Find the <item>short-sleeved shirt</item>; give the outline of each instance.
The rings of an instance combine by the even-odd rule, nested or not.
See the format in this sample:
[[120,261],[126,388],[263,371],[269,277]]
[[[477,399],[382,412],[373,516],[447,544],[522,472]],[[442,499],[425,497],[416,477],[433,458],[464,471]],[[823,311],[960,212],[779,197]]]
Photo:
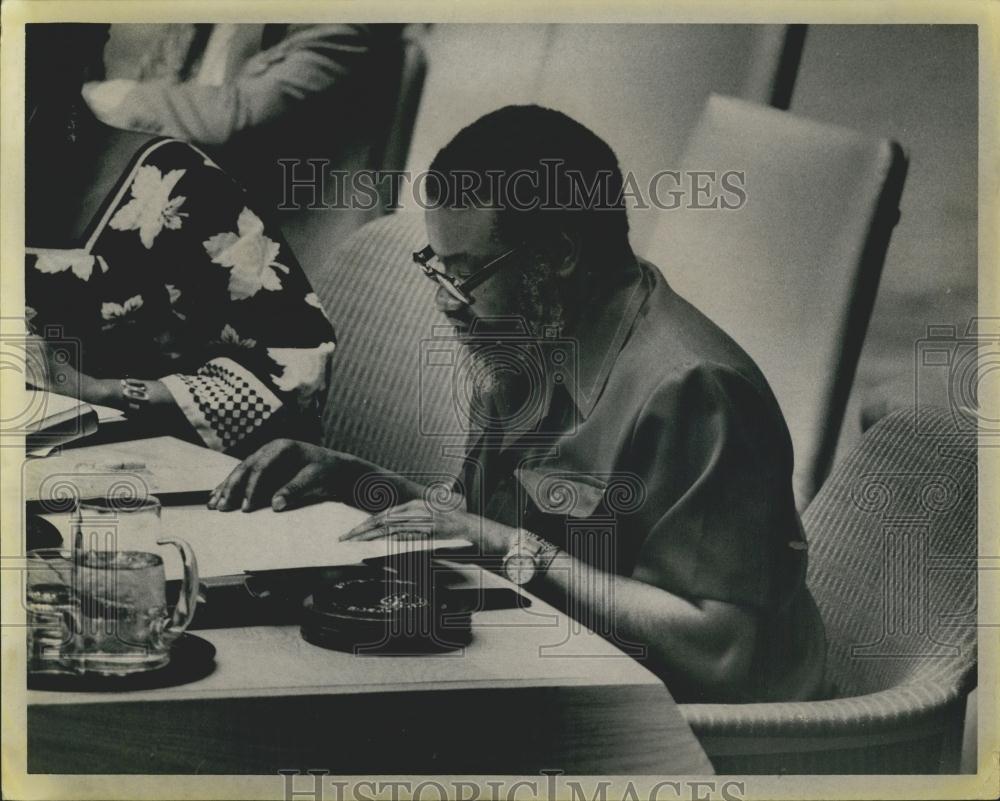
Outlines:
[[825,644],[821,620],[804,582],[808,551],[792,491],[792,444],[781,411],[761,372],[736,342],[672,290],[656,267],[638,259],[621,271],[619,279],[584,311],[572,333],[524,345],[524,361],[538,360],[536,387],[510,408],[496,400],[485,418],[501,421],[471,434],[462,485],[470,512],[532,531],[601,568],[648,583],[689,600],[718,600],[757,610],[760,622],[754,675],[759,683],[752,701],[814,698],[820,691]]

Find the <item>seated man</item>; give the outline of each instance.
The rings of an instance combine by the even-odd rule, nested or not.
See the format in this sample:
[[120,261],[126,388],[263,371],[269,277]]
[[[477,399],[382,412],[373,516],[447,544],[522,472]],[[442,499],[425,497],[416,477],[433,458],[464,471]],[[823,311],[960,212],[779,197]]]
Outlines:
[[586,128],[558,112],[528,105],[497,110],[462,130],[432,163],[426,223],[429,245],[414,257],[437,286],[436,304],[469,345],[479,379],[473,406],[478,429],[470,438],[465,471],[455,486],[465,504],[434,504],[415,483],[346,454],[288,441],[273,442],[245,461],[216,489],[208,505],[222,510],[251,509],[268,502],[277,510],[321,498],[350,498],[355,483],[375,471],[394,483],[405,504],[376,515],[346,536],[365,539],[418,534],[469,538],[514,580],[561,605],[580,620],[642,658],[680,699],[760,701],[815,698],[820,691],[825,649],[822,622],[804,582],[807,548],[792,496],[792,444],[778,405],[756,365],[730,338],[672,291],[656,267],[635,257],[629,245],[622,175],[611,148]]
[[246,131],[286,119],[300,125],[324,110],[347,77],[366,67],[376,47],[398,33],[398,27],[345,24],[262,25],[258,24],[112,24],[103,54],[105,80],[85,82],[80,93],[97,118],[111,127],[169,136],[201,145],[226,145]]

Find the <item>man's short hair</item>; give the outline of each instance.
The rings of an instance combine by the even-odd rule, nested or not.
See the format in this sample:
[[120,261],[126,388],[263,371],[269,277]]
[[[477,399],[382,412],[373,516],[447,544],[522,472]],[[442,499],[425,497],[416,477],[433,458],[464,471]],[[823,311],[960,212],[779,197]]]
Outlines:
[[616,259],[631,253],[628,243],[628,223],[623,194],[623,178],[616,156],[608,144],[583,125],[563,113],[535,105],[506,106],[483,116],[463,129],[434,157],[426,185],[427,199],[431,207],[477,207],[498,209],[500,234],[509,240],[536,240],[560,227],[579,235],[586,259]]

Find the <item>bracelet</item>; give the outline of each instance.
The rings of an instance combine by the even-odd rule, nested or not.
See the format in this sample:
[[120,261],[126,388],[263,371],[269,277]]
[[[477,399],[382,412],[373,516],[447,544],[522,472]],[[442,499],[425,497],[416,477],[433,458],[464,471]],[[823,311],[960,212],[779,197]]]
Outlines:
[[128,416],[135,416],[140,414],[146,410],[149,400],[148,388],[145,382],[129,378],[123,378],[120,383],[120,387],[125,405],[125,411]]

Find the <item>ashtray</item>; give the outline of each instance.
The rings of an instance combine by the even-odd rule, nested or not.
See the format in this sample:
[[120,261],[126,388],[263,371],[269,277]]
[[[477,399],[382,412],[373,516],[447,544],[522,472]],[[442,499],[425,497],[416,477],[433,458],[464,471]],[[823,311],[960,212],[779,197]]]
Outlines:
[[471,613],[461,596],[441,587],[426,590],[413,581],[386,577],[349,579],[332,584],[305,599],[301,634],[305,640],[317,646],[361,654],[401,654],[438,653],[461,648],[471,641]]

